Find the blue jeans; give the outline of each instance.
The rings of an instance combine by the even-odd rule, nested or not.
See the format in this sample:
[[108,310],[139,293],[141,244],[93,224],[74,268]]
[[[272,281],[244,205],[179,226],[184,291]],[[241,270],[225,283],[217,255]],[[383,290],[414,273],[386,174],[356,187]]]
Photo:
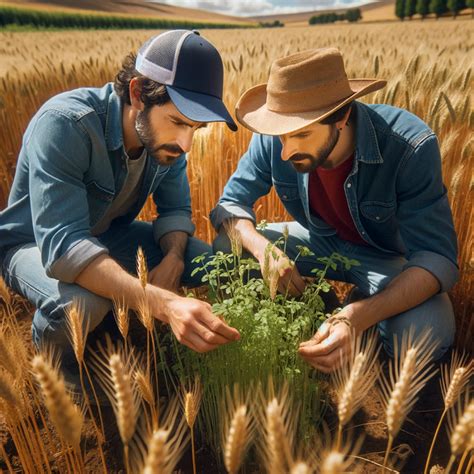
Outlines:
[[[326,275],[328,279],[350,283],[356,285],[365,296],[370,296],[382,290],[391,280],[402,272],[403,267],[407,261],[403,256],[386,254],[372,247],[356,245],[335,236],[327,237],[319,237],[312,234],[305,228],[297,222],[270,223],[262,233],[271,241],[275,241],[282,236],[284,225],[288,225],[289,235],[286,250],[289,257],[295,259],[299,251],[296,246],[306,246],[316,255],[307,257],[298,257],[296,264],[299,271],[303,276],[312,276],[311,270],[324,267],[316,258],[330,255],[334,252],[359,261],[360,266],[354,266],[345,271],[339,264],[336,271],[329,269]],[[393,357],[394,339],[395,333],[399,342],[403,333],[413,326],[416,336],[421,333],[427,328],[431,328],[433,337],[437,342],[437,348],[434,354],[435,359],[440,359],[454,342],[455,324],[453,308],[447,293],[439,293],[430,298],[423,303],[407,311],[382,321],[377,324],[384,348],[389,355]],[[229,240],[220,233],[218,238],[214,242],[214,250],[227,250]]]
[[[88,332],[93,331],[101,322],[107,313],[112,310],[112,301],[97,295],[78,285],[61,282],[47,276],[41,261],[39,249],[34,242],[8,250],[4,256],[2,266],[2,271],[5,281],[12,289],[26,298],[37,308],[33,317],[32,330],[33,341],[38,347],[44,344],[52,345],[54,349],[62,352],[71,350],[64,312],[75,298],[81,302],[89,323]],[[127,226],[113,226],[97,238],[109,249],[109,254],[129,273],[136,274],[136,254],[138,246],[142,247],[150,270],[161,262],[163,255],[153,238],[152,223],[135,221]],[[196,286],[200,284],[201,275],[190,276],[194,266],[191,262],[193,258],[206,252],[211,253],[211,247],[201,240],[191,237],[188,241],[184,259],[185,267],[181,282],[187,286]]]

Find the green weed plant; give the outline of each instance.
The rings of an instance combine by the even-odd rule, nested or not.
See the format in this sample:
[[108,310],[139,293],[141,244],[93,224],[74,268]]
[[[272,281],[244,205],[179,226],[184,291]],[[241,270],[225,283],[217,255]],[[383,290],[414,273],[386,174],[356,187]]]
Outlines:
[[[233,253],[227,254],[219,251],[213,256],[201,255],[193,261],[199,265],[194,272],[204,272],[203,283],[209,286],[208,298],[214,313],[239,330],[241,337],[239,341],[225,345],[205,354],[199,354],[174,341],[176,364],[174,369],[184,383],[188,383],[198,376],[203,386],[203,396],[200,414],[201,432],[206,433],[206,439],[215,453],[219,453],[221,436],[222,402],[225,398],[226,388],[231,390],[237,383],[243,394],[255,393],[259,386],[265,391],[270,379],[277,390],[286,382],[293,401],[295,413],[299,413],[298,434],[308,439],[322,414],[324,404],[320,384],[321,377],[297,354],[299,343],[311,338],[326,318],[321,292],[328,292],[331,288],[325,277],[327,270],[341,264],[347,269],[359,263],[334,252],[330,257],[317,258],[322,267],[313,270],[314,281],[308,283],[301,297],[297,298],[289,296],[288,292],[275,295],[268,278],[262,278],[258,262],[250,258],[242,258],[237,245],[233,245]],[[286,237],[281,238],[267,247],[267,252],[273,252],[276,245],[286,251]],[[298,247],[299,253],[292,263],[293,269],[297,258],[314,255],[307,247]]]

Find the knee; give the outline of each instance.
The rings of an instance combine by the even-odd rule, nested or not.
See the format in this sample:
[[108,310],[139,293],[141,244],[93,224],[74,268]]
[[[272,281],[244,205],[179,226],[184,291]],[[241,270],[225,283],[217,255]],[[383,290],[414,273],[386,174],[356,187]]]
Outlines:
[[395,345],[394,338],[395,334],[398,348],[400,350],[403,334],[412,330],[415,340],[430,330],[430,339],[435,348],[433,354],[433,360],[438,360],[444,355],[453,344],[455,333],[455,321],[453,308],[447,293],[442,293],[434,296],[423,303],[407,311],[379,323],[378,325],[384,348],[390,357],[394,357],[394,351]]
[[220,251],[227,254],[227,253],[231,253],[232,249],[230,240],[227,234],[222,226],[217,236],[212,243],[212,249],[213,253]]
[[60,282],[58,298],[46,300],[36,311],[33,318],[32,327],[32,335],[34,344],[39,348],[50,347],[61,352],[63,352],[71,349],[71,337],[67,322],[67,312],[73,304],[77,304],[80,311],[80,318],[82,322],[82,326],[83,334],[86,335],[92,331],[98,326],[105,316],[112,308],[112,302],[106,299],[85,290],[72,292],[68,289],[61,291],[61,284]]

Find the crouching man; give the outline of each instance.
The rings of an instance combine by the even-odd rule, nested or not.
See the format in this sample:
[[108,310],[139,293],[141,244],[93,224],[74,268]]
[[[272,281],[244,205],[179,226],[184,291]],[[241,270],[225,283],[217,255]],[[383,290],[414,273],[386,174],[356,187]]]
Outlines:
[[[216,317],[207,303],[179,296],[174,292],[180,284],[199,285],[198,276],[191,277],[194,257],[210,250],[208,245],[193,237],[194,226],[191,220],[190,190],[186,173],[186,153],[190,150],[194,133],[209,122],[222,121],[235,131],[237,127],[222,102],[223,68],[221,57],[213,45],[195,31],[175,30],[150,38],[135,55],[127,56],[114,82],[100,88],[82,88],[63,93],[47,101],[32,119],[25,133],[7,208],[0,212],[0,259],[3,277],[9,286],[30,300],[36,307],[32,327],[33,339],[37,347],[46,344],[71,355],[65,313],[75,298],[84,309],[84,326],[93,331],[112,308],[113,299],[121,301],[136,310],[144,293],[135,274],[135,258],[139,245],[143,249],[150,272],[146,292],[148,305],[154,317],[168,324],[180,342],[199,352],[208,351],[238,338],[239,334]],[[149,195],[153,196],[159,216],[153,223],[135,220]]]
[[[280,288],[288,288],[295,296],[303,291],[305,284],[301,275],[311,275],[311,269],[321,267],[316,258],[337,252],[360,262],[359,266],[327,271],[328,278],[355,284],[361,297],[344,307],[341,313],[350,324],[325,325],[308,341],[301,344],[299,352],[311,365],[324,372],[332,372],[351,347],[351,325],[358,334],[376,325],[388,354],[393,355],[393,335],[397,333],[399,342],[403,332],[414,326],[416,335],[430,328],[437,347],[434,357],[439,358],[453,342],[455,328],[452,304],[447,294],[458,278],[456,237],[445,187],[442,182],[440,152],[436,136],[419,118],[404,110],[387,105],[366,105],[355,99],[385,87],[386,81],[371,79],[348,79],[340,52],[333,47],[302,52],[275,61],[272,65],[268,83],[251,88],[243,94],[236,107],[237,120],[254,133],[248,149],[226,186],[216,208],[210,213],[213,224],[220,233],[214,244],[217,250],[227,246],[223,223],[230,219],[240,233],[243,245],[263,266],[266,244],[281,237],[285,224],[290,229],[286,255],[279,251],[271,263],[280,275]],[[273,186],[293,221],[288,223],[272,223],[260,234],[255,228],[254,204],[258,198],[268,193]],[[288,259],[294,259],[301,245],[309,248],[316,256],[299,258],[296,270],[289,269]]]

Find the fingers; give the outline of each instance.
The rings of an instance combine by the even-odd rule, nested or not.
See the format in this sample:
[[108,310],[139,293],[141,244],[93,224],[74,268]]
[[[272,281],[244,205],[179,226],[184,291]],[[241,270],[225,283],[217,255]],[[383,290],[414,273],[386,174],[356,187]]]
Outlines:
[[336,349],[340,345],[340,341],[336,333],[332,333],[320,342],[319,343],[315,341],[311,343],[311,339],[307,344],[299,346],[298,352],[301,356],[306,357],[312,358],[327,355]]
[[324,373],[330,373],[338,369],[343,363],[346,359],[348,355],[343,348],[338,348],[328,355],[320,357],[314,358],[303,357],[308,363],[318,370]]
[[187,334],[184,339],[183,337],[182,343],[190,348],[196,352],[201,353],[205,353],[215,349],[220,346],[217,344],[212,344],[207,342],[201,337],[197,333],[191,332]]
[[209,305],[209,311],[205,312],[201,312],[200,317],[200,322],[205,326],[213,333],[225,339],[225,342],[235,341],[240,339],[240,334],[237,329],[231,327],[212,313]]
[[318,344],[323,340],[329,336],[330,330],[330,325],[325,322],[320,326],[320,327],[316,333],[312,336],[312,338],[307,341],[302,342],[300,343],[300,347],[304,347],[310,345]]

